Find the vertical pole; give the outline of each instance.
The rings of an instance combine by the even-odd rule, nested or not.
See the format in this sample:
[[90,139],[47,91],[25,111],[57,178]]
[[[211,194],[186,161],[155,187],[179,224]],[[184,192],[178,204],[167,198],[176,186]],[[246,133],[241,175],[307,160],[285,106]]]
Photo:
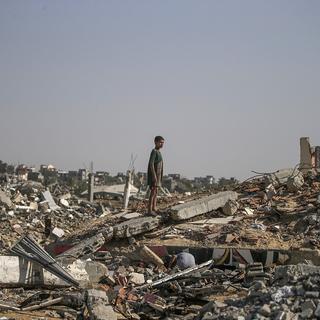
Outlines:
[[93,162],[91,162],[90,171],[90,172],[88,176],[88,200],[91,202],[93,202],[94,196],[94,181],[93,166]]
[[127,176],[126,181],[124,192],[124,210],[127,210],[130,196],[131,182],[132,177],[132,173],[129,169],[127,172]]

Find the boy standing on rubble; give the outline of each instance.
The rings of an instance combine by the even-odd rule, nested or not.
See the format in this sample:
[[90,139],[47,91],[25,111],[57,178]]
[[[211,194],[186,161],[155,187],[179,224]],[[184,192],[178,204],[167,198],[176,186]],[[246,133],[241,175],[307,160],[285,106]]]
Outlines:
[[156,215],[156,207],[158,188],[161,187],[162,180],[163,174],[163,159],[160,150],[164,144],[164,138],[161,136],[156,136],[154,140],[155,146],[150,155],[148,167],[148,185],[150,189],[150,193],[148,209],[148,213],[152,215]]

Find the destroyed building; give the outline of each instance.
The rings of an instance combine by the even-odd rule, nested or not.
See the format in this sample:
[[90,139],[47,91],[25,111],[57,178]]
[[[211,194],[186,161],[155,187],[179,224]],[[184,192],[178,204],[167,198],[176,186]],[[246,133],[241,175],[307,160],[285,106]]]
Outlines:
[[[0,243],[0,319],[60,319],[238,319],[320,319],[320,177],[317,165],[316,148],[305,148],[305,137],[300,157],[305,161],[293,168],[282,169],[269,173],[256,174],[242,183],[235,183],[232,190],[220,191],[208,190],[189,193],[162,194],[159,200],[160,214],[156,217],[146,215],[147,200],[139,195],[133,183],[128,196],[127,175],[123,176],[123,183],[110,186],[93,186],[92,192],[112,194],[117,196],[106,199],[97,197],[92,201],[88,201],[88,191],[81,197],[65,184],[56,183],[46,187],[43,183],[34,181],[2,180],[0,192],[0,216],[1,220]],[[181,252],[188,252],[194,256],[196,265],[184,269],[166,262]],[[125,196],[130,197],[129,205],[124,211]]]

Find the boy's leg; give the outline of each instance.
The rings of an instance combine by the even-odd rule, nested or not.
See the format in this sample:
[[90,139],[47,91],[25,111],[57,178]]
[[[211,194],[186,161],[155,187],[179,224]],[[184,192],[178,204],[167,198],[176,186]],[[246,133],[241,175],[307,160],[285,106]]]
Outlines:
[[150,193],[148,207],[148,213],[152,213],[153,208],[154,198],[155,189],[154,187],[150,187]]
[[158,189],[156,186],[154,189],[154,196],[152,206],[152,211],[156,212],[155,211],[157,210],[156,206],[157,208],[157,197]]

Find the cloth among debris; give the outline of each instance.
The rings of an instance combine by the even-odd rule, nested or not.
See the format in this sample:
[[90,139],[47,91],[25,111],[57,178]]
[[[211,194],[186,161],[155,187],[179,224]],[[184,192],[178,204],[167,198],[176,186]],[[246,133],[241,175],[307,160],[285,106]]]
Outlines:
[[195,259],[193,255],[189,253],[185,252],[180,252],[182,253],[178,253],[176,257],[177,265],[177,266],[180,270],[184,270],[188,268],[194,267],[196,265],[195,263]]

